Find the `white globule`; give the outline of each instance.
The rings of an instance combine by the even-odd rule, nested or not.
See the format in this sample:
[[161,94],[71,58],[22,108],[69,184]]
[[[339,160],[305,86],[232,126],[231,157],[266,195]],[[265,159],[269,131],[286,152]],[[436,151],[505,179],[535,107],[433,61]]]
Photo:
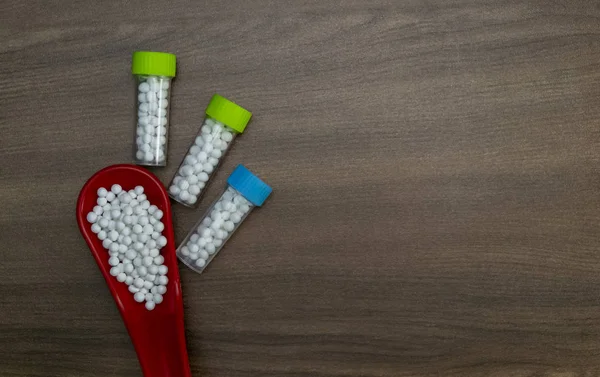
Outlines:
[[200,133],[196,138],[194,144],[189,148],[188,152],[170,185],[169,192],[174,199],[183,204],[191,206],[195,204],[203,189],[218,165],[221,158],[226,152],[235,136],[235,131],[211,118],[206,118]]
[[[159,254],[159,250],[167,244],[167,238],[161,235],[165,225],[159,220],[163,217],[163,212],[147,200],[142,186],[137,186],[132,190],[126,191],[119,185],[115,184],[108,190],[102,187],[98,191],[97,206],[86,217],[93,231],[97,235],[108,252],[108,262],[111,267],[110,274],[120,282],[125,283],[137,302],[145,302],[146,309],[152,310],[163,301],[162,295],[166,293],[167,276],[168,268],[164,264],[164,258]],[[144,289],[148,291],[155,290],[156,294],[142,293]],[[109,217],[104,217],[107,212]],[[100,207],[100,211],[95,210]]]
[[138,118],[136,134],[136,143],[135,158],[136,162],[146,165],[164,165],[166,162],[166,140],[168,121],[168,116],[169,78],[150,76],[148,77],[141,77],[138,86]]
[[232,187],[229,187],[214,204],[205,216],[194,228],[177,250],[178,256],[187,264],[197,270],[203,269],[220,249],[240,224],[253,207],[251,203]]

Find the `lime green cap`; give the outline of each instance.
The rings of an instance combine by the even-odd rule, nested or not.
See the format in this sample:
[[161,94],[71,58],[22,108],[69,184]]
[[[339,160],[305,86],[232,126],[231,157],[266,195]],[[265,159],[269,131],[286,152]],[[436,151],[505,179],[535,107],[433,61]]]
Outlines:
[[251,119],[252,113],[236,104],[215,93],[206,109],[206,114],[210,117],[222,123],[236,131],[242,133]]
[[132,58],[132,73],[136,75],[153,75],[160,76],[175,77],[176,73],[176,57],[174,54],[161,52],[135,51]]

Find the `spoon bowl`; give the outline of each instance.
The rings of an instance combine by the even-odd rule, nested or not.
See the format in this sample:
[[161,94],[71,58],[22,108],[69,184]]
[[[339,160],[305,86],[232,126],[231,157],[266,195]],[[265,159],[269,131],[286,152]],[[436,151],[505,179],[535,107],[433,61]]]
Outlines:
[[[134,346],[145,377],[191,377],[184,330],[182,294],[178,269],[170,203],[168,195],[164,187],[157,177],[145,169],[132,165],[121,164],[107,167],[99,171],[88,180],[82,189],[78,198],[76,214],[80,231],[89,247],[116,303]],[[169,280],[163,302],[156,305],[154,310],[148,311],[143,304],[135,301],[126,284],[119,282],[109,273],[110,269],[108,252],[102,245],[96,234],[91,231],[91,225],[85,218],[96,204],[98,188],[103,187],[110,191],[112,184],[120,184],[124,190],[130,190],[139,185],[144,187],[144,192],[151,204],[156,205],[164,214],[161,220],[165,226],[162,234],[167,238],[167,245],[161,249],[165,264],[168,268],[167,276]]]

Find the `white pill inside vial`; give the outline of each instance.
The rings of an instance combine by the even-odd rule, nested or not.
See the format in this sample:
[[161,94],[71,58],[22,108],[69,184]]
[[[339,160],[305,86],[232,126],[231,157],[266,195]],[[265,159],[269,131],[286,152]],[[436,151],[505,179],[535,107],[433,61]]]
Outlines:
[[173,195],[174,196],[178,196],[181,191],[181,190],[176,184],[172,184],[169,189],[169,193]]
[[197,163],[198,161],[196,157],[192,155],[188,155],[184,160],[184,163],[187,165],[193,165]]
[[182,180],[181,180],[178,185],[181,190],[186,190],[188,189],[190,184],[189,183],[186,179]]
[[156,77],[150,77],[148,80],[148,82],[150,86],[150,90],[157,92],[161,87],[161,82],[160,84]]
[[207,260],[200,258],[196,260],[195,263],[197,267],[202,268],[206,266],[206,261]]
[[216,249],[214,244],[210,243],[205,246],[205,250],[211,255],[215,253]]
[[223,131],[221,134],[221,139],[226,142],[230,142],[233,138],[233,134],[227,131]]
[[214,149],[213,145],[208,140],[207,142],[202,148],[202,150],[208,154]]
[[159,285],[157,288],[157,293],[163,295],[166,293],[167,289],[165,285]]
[[141,82],[138,87],[139,91],[144,93],[149,91],[150,89],[150,87],[148,83],[146,82]]
[[196,157],[198,163],[199,162],[203,163],[207,162],[208,158],[209,157],[207,153],[203,151],[202,151],[198,153]]
[[[235,225],[233,221],[225,221],[223,224],[223,229],[228,232],[232,232],[235,227]],[[229,218],[229,215],[228,216]]]
[[190,193],[186,190],[182,190],[179,195],[179,199],[182,201],[187,202],[190,198]]
[[207,173],[205,172],[201,172],[203,173],[198,174],[198,180],[204,182],[208,181],[209,177]]
[[199,186],[197,185],[191,185],[188,190],[189,194],[195,196],[199,195],[199,194],[201,190]]
[[241,216],[236,212],[237,213],[232,213],[230,216],[230,220],[235,224],[239,223],[241,220]]
[[192,155],[198,155],[201,150],[200,146],[194,145],[190,148],[189,153]]

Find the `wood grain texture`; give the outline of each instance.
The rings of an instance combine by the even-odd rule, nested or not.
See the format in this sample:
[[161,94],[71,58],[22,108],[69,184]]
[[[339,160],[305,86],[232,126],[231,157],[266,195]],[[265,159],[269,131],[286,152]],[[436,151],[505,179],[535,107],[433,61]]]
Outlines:
[[254,213],[202,276],[181,267],[190,362],[194,376],[472,377],[600,377],[600,250],[599,229],[600,3],[591,0],[553,1],[532,0],[272,1],[22,1],[0,0],[0,238],[2,261],[0,265],[0,376],[141,376],[137,359],[112,299],[77,228],[74,214],[76,197],[85,180],[103,166],[129,161],[134,113],[134,84],[128,69],[133,49],[168,50],[178,55],[178,76],[173,86],[169,167],[153,170],[165,182],[170,179],[199,126],[208,100],[215,91],[232,99],[256,114],[246,133],[236,142],[197,211],[174,206],[177,240],[181,239],[222,188],[227,175],[237,163],[245,163],[276,189],[266,206]]

